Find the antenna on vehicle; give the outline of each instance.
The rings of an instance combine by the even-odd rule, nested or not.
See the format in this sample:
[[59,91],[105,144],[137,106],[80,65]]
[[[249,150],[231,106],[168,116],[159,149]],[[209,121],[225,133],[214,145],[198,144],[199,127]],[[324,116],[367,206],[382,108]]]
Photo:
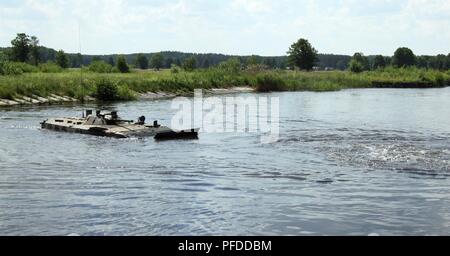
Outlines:
[[85,99],[84,93],[83,76],[83,61],[81,43],[81,29],[80,22],[78,22],[78,32],[79,50],[79,54],[80,60],[79,58],[80,64],[80,78],[81,96],[81,102],[84,103],[84,97]]

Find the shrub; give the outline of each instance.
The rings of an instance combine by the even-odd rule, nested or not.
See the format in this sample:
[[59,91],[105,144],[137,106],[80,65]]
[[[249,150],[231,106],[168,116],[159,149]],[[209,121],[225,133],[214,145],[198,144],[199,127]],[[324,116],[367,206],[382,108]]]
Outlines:
[[6,62],[8,61],[0,63],[0,74],[3,75],[19,75],[23,74],[23,70],[21,68],[17,63],[13,62]]
[[356,73],[360,73],[364,71],[364,67],[363,67],[362,63],[354,59],[352,59],[349,65],[349,67],[350,71]]
[[441,73],[437,73],[435,76],[434,84],[437,86],[441,86],[441,87],[445,86],[446,82],[443,74]]
[[97,82],[96,87],[96,91],[95,96],[98,100],[105,101],[111,101],[116,100],[119,98],[118,91],[118,84],[110,80],[102,79]]
[[122,85],[117,87],[117,99],[122,100],[135,100],[136,98],[136,97],[135,93],[131,90],[130,90],[128,86]]
[[120,56],[119,58],[118,56],[117,65],[117,69],[122,73],[127,73],[131,70],[130,69],[128,65],[124,56]]
[[41,72],[46,73],[59,73],[63,71],[63,69],[58,65],[51,61],[48,62],[43,64],[40,64],[38,67]]
[[186,71],[190,72],[194,70],[196,68],[197,62],[195,58],[196,57],[191,57],[186,59],[185,59],[182,65],[183,69]]
[[282,91],[284,91],[287,89],[286,85],[284,81],[281,77],[271,74],[264,74],[262,75],[258,75],[256,79],[256,90],[259,92]]
[[218,67],[219,69],[229,73],[237,74],[241,69],[241,63],[239,59],[237,58],[231,58],[228,60],[220,63]]
[[91,63],[88,68],[89,71],[97,73],[111,73],[113,69],[113,66],[103,61],[95,61]]
[[20,75],[24,73],[28,73],[37,72],[37,68],[31,65],[26,63],[18,62],[0,61],[0,75]]
[[171,73],[176,74],[180,72],[180,67],[179,67],[176,65],[172,64],[171,69]]

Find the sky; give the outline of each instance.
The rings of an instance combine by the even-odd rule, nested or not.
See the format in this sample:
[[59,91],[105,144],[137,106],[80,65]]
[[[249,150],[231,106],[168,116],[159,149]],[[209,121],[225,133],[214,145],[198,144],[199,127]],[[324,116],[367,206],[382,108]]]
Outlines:
[[345,54],[350,55],[356,52],[362,52],[367,55],[382,54],[391,56],[397,47],[410,47],[417,55],[434,55],[439,53],[450,54],[450,0],[259,0],[85,0],[0,0],[0,46],[8,46],[17,33],[22,32],[39,37],[41,45],[72,53],[80,51],[84,54],[100,54],[154,52],[170,50],[186,52],[274,56],[285,55],[290,45],[300,38],[306,38],[321,53]]

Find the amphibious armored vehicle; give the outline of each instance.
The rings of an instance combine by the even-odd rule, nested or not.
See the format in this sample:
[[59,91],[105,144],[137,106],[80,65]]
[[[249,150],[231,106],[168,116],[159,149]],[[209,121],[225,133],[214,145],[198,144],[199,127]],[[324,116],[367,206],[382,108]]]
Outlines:
[[51,118],[44,121],[41,124],[42,129],[74,133],[86,134],[100,136],[120,138],[139,137],[153,137],[158,140],[185,139],[197,139],[199,129],[180,130],[180,131],[173,130],[166,126],[162,126],[156,121],[154,121],[153,125],[146,125],[144,116],[139,117],[137,121],[127,120],[122,120],[116,111],[106,112],[97,111],[94,115],[92,110],[86,110],[81,118],[71,117],[73,118]]

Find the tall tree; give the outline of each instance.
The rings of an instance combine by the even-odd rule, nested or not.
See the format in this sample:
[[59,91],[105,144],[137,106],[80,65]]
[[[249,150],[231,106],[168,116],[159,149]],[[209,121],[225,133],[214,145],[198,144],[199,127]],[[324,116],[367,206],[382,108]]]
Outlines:
[[429,58],[430,60],[429,56],[418,56],[416,59],[416,63],[417,67],[422,68],[428,69],[430,67]]
[[449,69],[448,64],[450,64],[450,63],[447,62],[447,56],[443,55],[444,54],[440,54],[433,58],[434,59],[434,63],[433,67],[436,69],[441,70],[445,70]]
[[392,60],[392,64],[397,67],[405,67],[412,66],[416,64],[416,57],[411,49],[404,47],[400,47],[402,48],[398,48],[395,52]]
[[143,54],[138,54],[137,58],[136,59],[136,66],[140,68],[141,69],[148,69],[149,63],[148,58]]
[[118,70],[122,73],[127,73],[131,70],[130,69],[128,65],[124,56],[119,56],[117,60],[117,66]]
[[32,36],[30,42],[30,49],[32,61],[33,64],[37,66],[39,64],[40,60],[39,43],[39,41],[37,37],[36,36]]
[[67,55],[63,50],[61,50],[57,52],[56,57],[56,63],[62,68],[68,68],[69,64],[69,59]]
[[368,58],[362,53],[358,52],[354,54],[352,58],[353,59],[358,62],[362,65],[363,71],[364,71],[370,70],[370,64]]
[[376,55],[378,56],[375,56],[373,64],[373,69],[383,68],[386,67],[386,62],[385,58],[381,55]]
[[450,52],[447,56],[447,69],[450,69]]
[[315,64],[318,60],[318,53],[306,39],[300,39],[290,46],[288,53],[288,58],[290,65],[300,68],[301,70],[305,70],[309,71],[312,70]]
[[355,53],[352,58],[349,64],[349,67],[350,71],[357,73],[365,71],[370,69],[370,65],[367,57],[362,53]]
[[108,60],[108,64],[109,64],[114,67],[115,66],[115,62],[113,57],[111,55]]
[[31,40],[30,40],[29,36],[24,33],[20,33],[18,34],[17,34],[16,38],[11,41],[12,46],[12,50],[11,54],[12,60],[22,62],[27,62],[29,58],[30,48],[30,44]]
[[157,53],[153,55],[151,59],[151,67],[159,71],[163,66],[164,60],[164,55],[163,57],[162,53]]

